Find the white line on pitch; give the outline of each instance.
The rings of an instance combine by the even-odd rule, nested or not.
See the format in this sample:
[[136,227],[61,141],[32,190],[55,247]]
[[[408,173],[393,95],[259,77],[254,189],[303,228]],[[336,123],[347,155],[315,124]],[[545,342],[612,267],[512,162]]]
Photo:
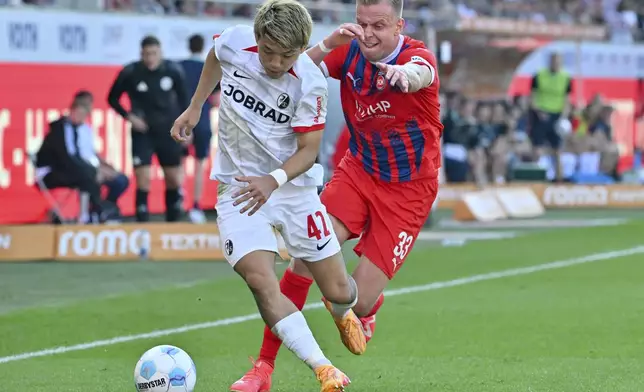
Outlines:
[[[413,286],[385,291],[385,295],[389,297],[464,285],[484,281],[530,274],[542,271],[557,269],[593,262],[612,259],[644,253],[644,245],[626,249],[600,253],[521,268],[510,269],[494,272],[469,276],[447,281],[435,282],[423,285]],[[260,315],[256,313],[243,316],[228,318],[209,322],[187,325],[182,327],[152,331],[147,333],[128,335],[69,346],[64,346],[2,357],[0,357],[0,364],[33,358],[42,357],[76,351],[85,350],[139,340],[161,337],[191,331],[232,325],[260,319]],[[322,303],[315,303],[304,306],[306,310],[322,308]]]

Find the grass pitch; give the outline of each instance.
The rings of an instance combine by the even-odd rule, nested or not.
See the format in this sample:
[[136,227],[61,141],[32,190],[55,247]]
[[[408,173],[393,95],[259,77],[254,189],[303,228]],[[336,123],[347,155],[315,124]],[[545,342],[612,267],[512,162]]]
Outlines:
[[[324,352],[354,381],[346,391],[494,392],[644,392],[644,220],[634,220],[625,224],[602,227],[518,231],[515,238],[466,242],[464,246],[440,246],[440,242],[418,243],[390,288],[398,295],[388,297],[379,315],[377,330],[364,356],[354,357],[344,349],[328,312],[319,308],[304,312]],[[248,356],[257,354],[262,335],[262,322],[256,316],[252,296],[226,263],[176,263],[61,264],[0,264],[0,392],[134,391],[133,368],[139,356],[155,344],[174,344],[189,352],[197,365],[197,392],[223,391],[249,368]],[[314,391],[319,390],[311,372],[285,349],[278,358],[273,391]],[[516,269],[563,261],[550,268]],[[318,304],[319,293],[314,289],[308,303]],[[150,337],[137,334],[169,329]],[[59,346],[59,353],[41,351]],[[187,325],[185,333],[175,330]]]

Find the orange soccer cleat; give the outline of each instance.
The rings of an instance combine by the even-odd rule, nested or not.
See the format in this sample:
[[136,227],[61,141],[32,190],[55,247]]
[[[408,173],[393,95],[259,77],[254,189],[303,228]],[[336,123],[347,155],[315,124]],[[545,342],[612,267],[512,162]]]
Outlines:
[[[362,355],[366,350],[366,337],[363,329],[363,325],[353,311],[354,310],[350,310],[341,320],[335,317],[333,317],[341,336],[341,339],[346,348],[352,353],[356,355]],[[323,301],[327,309],[332,313],[332,304],[323,298]]]
[[344,391],[346,386],[351,382],[350,380],[343,372],[331,365],[324,365],[318,367],[314,370],[316,377],[320,383],[321,387],[321,392],[339,392]]
[[265,361],[259,360],[255,362],[251,357],[250,359],[253,364],[253,368],[247,372],[244,376],[231,385],[230,391],[237,392],[269,392],[271,387],[271,376],[274,369],[272,365]]

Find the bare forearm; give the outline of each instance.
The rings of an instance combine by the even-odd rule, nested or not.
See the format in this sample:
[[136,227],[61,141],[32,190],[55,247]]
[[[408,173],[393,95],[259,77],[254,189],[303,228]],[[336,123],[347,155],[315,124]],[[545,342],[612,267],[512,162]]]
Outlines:
[[[307,50],[307,54],[315,64],[319,66],[320,64],[324,59],[328,53],[323,51],[320,46],[319,44],[314,45],[314,46]],[[327,44],[326,39],[321,42],[328,48]]]
[[312,146],[308,145],[300,148],[282,165],[281,169],[285,171],[289,181],[308,171],[314,164],[316,160],[318,152],[318,146]]
[[205,102],[210,96],[222,77],[221,65],[215,54],[214,49],[212,49],[208,54],[203,68],[197,88],[190,103],[191,106],[197,107],[201,108]]

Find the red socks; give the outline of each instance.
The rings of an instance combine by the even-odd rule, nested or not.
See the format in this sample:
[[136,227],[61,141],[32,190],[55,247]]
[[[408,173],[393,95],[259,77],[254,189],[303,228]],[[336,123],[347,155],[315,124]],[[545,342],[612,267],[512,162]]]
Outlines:
[[[296,274],[287,268],[280,282],[280,288],[282,293],[294,303],[296,307],[300,310],[304,307],[310,288],[314,280]],[[259,359],[268,363],[273,367],[279,350],[282,344],[281,340],[265,325],[264,332],[264,337],[260,351]],[[366,317],[370,317],[376,314],[384,302],[384,294],[381,294],[378,298],[372,309]]]
[[[310,288],[314,280],[296,274],[287,268],[280,282],[280,288],[282,293],[294,303],[296,307],[300,310],[304,307]],[[259,359],[267,362],[273,366],[282,342],[277,336],[275,336],[269,328],[265,325],[264,333],[264,337],[260,351]]]
[[377,300],[372,309],[364,318],[367,318],[372,316],[376,314],[384,302],[384,293],[381,293]]

